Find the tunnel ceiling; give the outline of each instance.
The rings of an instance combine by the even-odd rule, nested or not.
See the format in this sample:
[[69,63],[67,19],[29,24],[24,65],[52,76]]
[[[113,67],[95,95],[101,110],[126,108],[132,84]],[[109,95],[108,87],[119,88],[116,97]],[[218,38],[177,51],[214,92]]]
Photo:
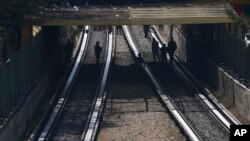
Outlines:
[[60,8],[44,8],[41,12],[40,10],[40,15],[30,16],[27,21],[28,24],[39,25],[113,25],[136,24],[192,24],[215,23],[229,23],[234,21],[229,17],[234,13],[231,7],[223,3],[202,4],[194,3],[162,3],[158,4],[136,5],[124,6],[88,6],[82,7]]

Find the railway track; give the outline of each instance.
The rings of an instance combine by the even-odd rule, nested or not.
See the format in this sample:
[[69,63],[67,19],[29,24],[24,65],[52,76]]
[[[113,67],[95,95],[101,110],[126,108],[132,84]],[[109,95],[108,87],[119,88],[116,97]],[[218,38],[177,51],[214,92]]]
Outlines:
[[[198,94],[197,96],[201,99],[203,100],[203,101],[214,114],[216,116],[220,119],[222,123],[228,131],[230,127],[230,125],[234,124],[237,125],[243,124],[238,120],[222,105],[204,85],[195,77],[193,75],[188,69],[184,67],[184,66],[181,62],[177,57],[174,57],[175,65],[176,65],[175,68],[177,68],[180,74],[182,74],[184,78],[189,84]],[[156,37],[160,42],[162,45],[162,43],[166,43],[161,36],[159,32],[154,25],[152,26],[151,35]]]
[[[142,51],[146,57],[147,62],[154,73],[160,81],[167,92],[170,98],[173,102],[177,109],[183,116],[196,133],[200,140],[229,140],[229,126],[232,124],[239,124],[234,118],[226,116],[226,114],[223,114],[223,110],[219,107],[214,104],[204,95],[202,91],[199,91],[200,88],[193,84],[192,80],[190,80],[190,72],[189,74],[185,72],[177,58],[176,57],[174,65],[169,65],[168,63],[154,62],[152,57],[151,48],[151,39],[143,39],[143,33],[142,27],[134,26],[131,30],[134,36],[139,47]],[[159,40],[163,39],[158,37],[154,33],[151,35]],[[160,41],[161,45],[164,42]]]
[[[175,58],[174,66],[167,63],[153,62],[151,51],[151,40],[143,38],[142,27],[138,26],[123,26],[124,35],[116,36],[111,32],[85,32],[81,49],[75,65],[59,100],[38,140],[82,140],[86,141],[101,140],[164,140],[169,137],[172,137],[168,140],[182,140],[186,137],[190,140],[198,141],[201,140],[229,140],[229,126],[232,124],[239,124],[234,118],[227,115],[218,105],[214,104],[202,94],[201,89],[190,80],[189,72],[183,68],[177,58]],[[103,49],[100,65],[95,64],[94,49],[94,43],[99,40]],[[139,52],[143,52],[146,62],[139,64],[135,62]],[[185,136],[181,135],[179,130],[166,112],[168,112],[184,132]],[[159,40],[161,45],[164,42],[156,30],[150,34]],[[111,79],[109,80],[111,64],[114,58],[115,62],[112,71]]]
[[98,136],[96,140],[100,141],[119,140],[142,140],[146,141],[159,140],[165,141],[168,137],[168,140],[184,140],[184,136],[176,126],[174,122],[166,112],[165,107],[161,103],[153,86],[150,79],[148,79],[147,75],[141,66],[135,62],[134,54],[130,50],[129,45],[126,40],[128,40],[122,35],[117,35],[116,40],[116,55],[114,64],[112,69],[112,73],[108,90],[107,102],[105,108],[103,115],[103,119],[101,123]]
[[[143,66],[144,70],[152,82],[155,88],[160,99],[169,112],[177,122],[179,126],[183,129],[185,133],[187,138],[190,140],[197,141],[201,140],[200,136],[198,136],[197,132],[193,129],[189,122],[186,120],[182,114],[175,105],[172,100],[168,95],[168,93],[164,88],[159,80],[153,74],[151,69],[147,63],[143,61],[143,62],[141,65]],[[138,45],[136,42],[135,37],[134,39],[128,26],[123,26],[124,31],[130,45],[132,51],[135,56],[138,57],[138,55],[140,52],[138,49]]]
[[[82,41],[80,50],[77,58],[66,84],[65,85],[53,111],[50,115],[45,126],[42,130],[40,135],[36,139],[40,141],[49,140],[81,140],[82,135],[85,131],[88,124],[89,115],[92,111],[93,102],[96,101],[97,94],[100,89],[100,78],[103,74],[104,64],[106,62],[107,46],[108,41],[107,34],[108,34],[107,30],[101,31],[91,31],[89,27],[86,25]],[[103,51],[102,51],[99,64],[96,64],[96,60],[94,56],[94,46],[97,40],[99,41]],[[31,140],[35,140],[35,138]]]
[[[179,59],[175,56],[174,58],[174,62],[175,62],[173,67],[181,74],[184,80],[188,83],[189,83],[189,86],[193,88],[196,93],[196,96],[203,101],[203,102],[207,107],[210,111],[229,132],[230,126],[231,125],[238,125],[243,124],[233,116],[213,95],[196,77],[194,77],[192,73],[186,68],[184,66]],[[159,40],[161,44],[165,42],[158,31],[155,26],[151,26],[153,27],[153,31],[152,29],[151,34],[152,36],[156,36]]]
[[89,115],[89,119],[88,119],[86,128],[83,133],[81,139],[82,140],[87,141],[91,141],[95,140],[96,136],[96,134],[99,128],[100,120],[101,119],[104,106],[106,99],[107,93],[106,88],[108,80],[110,68],[111,68],[111,64],[113,56],[113,33],[110,31],[108,31],[107,38],[106,54],[105,55],[106,60],[105,60],[103,69],[102,71],[101,80],[99,84],[98,90],[96,93],[96,97],[92,107],[91,112]]

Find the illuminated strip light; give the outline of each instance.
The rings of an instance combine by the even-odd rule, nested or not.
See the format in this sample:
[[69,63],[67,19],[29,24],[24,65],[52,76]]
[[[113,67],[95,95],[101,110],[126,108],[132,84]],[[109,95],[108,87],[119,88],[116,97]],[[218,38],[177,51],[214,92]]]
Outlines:
[[[82,59],[85,48],[86,47],[87,39],[88,34],[85,32],[84,35],[84,37],[81,46],[80,51],[75,64],[74,65],[73,70],[72,70],[64,88],[62,93],[60,97],[61,97],[58,101],[53,111],[53,112],[50,117],[48,122],[47,122],[45,127],[40,136],[38,139],[38,141],[42,141],[46,140],[46,139],[51,128],[55,120],[58,115],[61,108],[65,100],[65,97],[69,89],[75,75],[76,75],[76,71],[77,71],[80,64],[81,59]],[[85,31],[86,31],[89,30],[89,26],[85,26]],[[80,36],[81,37],[82,35],[82,31]],[[81,41],[80,39],[79,42]]]

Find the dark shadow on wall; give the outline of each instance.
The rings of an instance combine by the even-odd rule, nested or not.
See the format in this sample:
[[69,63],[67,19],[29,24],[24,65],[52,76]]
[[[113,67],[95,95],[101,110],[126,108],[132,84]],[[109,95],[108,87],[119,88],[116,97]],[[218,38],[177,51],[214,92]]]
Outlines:
[[187,45],[187,67],[192,71],[194,75],[206,85],[209,87],[212,92],[218,90],[218,78],[217,67],[215,63],[208,57],[197,49],[198,48],[201,46],[199,45],[193,41],[189,41],[191,45]]

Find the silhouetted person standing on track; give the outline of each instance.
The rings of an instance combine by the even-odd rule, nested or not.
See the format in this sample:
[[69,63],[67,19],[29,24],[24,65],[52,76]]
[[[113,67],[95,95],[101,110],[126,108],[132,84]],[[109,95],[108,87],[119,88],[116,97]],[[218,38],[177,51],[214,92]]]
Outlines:
[[156,61],[156,56],[159,62],[160,61],[159,52],[159,45],[155,38],[153,38],[152,45],[152,50],[154,61]]
[[170,62],[174,61],[173,60],[175,50],[176,52],[177,47],[176,43],[173,39],[173,37],[171,37],[169,42],[168,43],[168,48],[167,48],[170,59]]
[[161,56],[161,61],[164,61],[162,62],[166,61],[167,57],[166,55],[167,51],[167,49],[166,44],[162,44],[164,45],[160,48]]
[[118,35],[122,35],[122,25],[117,25],[116,28],[117,26],[116,30]]
[[151,26],[148,25],[143,25],[143,27],[145,38],[148,38],[149,27]]
[[102,49],[99,45],[99,41],[97,41],[95,47],[95,53],[96,59],[96,63],[99,63],[100,54],[102,50]]
[[137,59],[137,63],[143,65],[141,66],[145,67],[144,60],[143,61],[142,55],[143,54],[139,53]]

